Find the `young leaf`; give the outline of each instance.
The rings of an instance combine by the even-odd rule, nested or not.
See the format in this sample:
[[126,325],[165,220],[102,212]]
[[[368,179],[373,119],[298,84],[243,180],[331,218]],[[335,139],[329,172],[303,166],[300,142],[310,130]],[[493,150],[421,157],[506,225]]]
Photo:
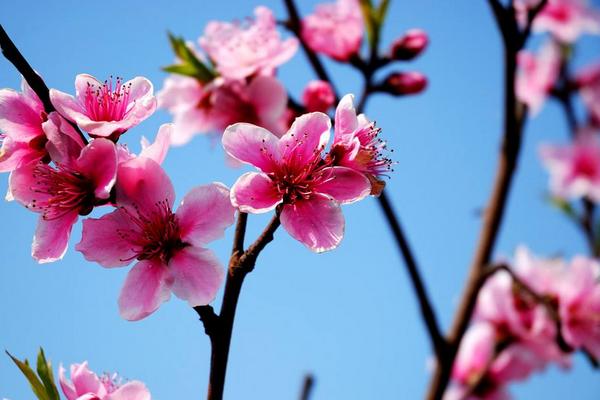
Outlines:
[[200,60],[196,56],[193,51],[189,48],[182,37],[177,37],[169,32],[168,35],[173,50],[182,63],[163,68],[165,71],[195,78],[205,83],[213,80],[216,76],[215,71]]
[[38,378],[35,373],[31,368],[27,360],[21,361],[6,351],[7,354],[17,366],[25,376],[29,382],[31,386],[34,393],[39,400],[50,400],[47,394],[44,386]]
[[61,400],[54,380],[51,363],[46,360],[44,352],[42,348],[40,348],[37,360],[37,372],[45,388],[45,390],[49,400]]

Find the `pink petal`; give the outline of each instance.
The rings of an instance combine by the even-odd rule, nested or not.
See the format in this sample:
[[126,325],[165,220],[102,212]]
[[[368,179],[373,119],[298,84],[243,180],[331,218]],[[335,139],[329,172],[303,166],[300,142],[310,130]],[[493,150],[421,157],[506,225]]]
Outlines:
[[73,226],[77,220],[78,216],[77,212],[71,211],[58,218],[50,220],[46,220],[41,217],[39,219],[37,228],[33,239],[32,248],[32,257],[36,259],[39,263],[46,263],[55,261],[61,259],[66,252],[71,231]]
[[188,246],[175,254],[169,263],[170,272],[173,279],[171,289],[176,296],[187,301],[191,307],[209,304],[214,298],[223,280],[224,274],[224,269],[215,254],[210,250],[192,246]]
[[133,321],[142,319],[154,312],[164,302],[169,300],[170,296],[170,292],[167,281],[168,279],[168,272],[167,267],[157,260],[145,260],[137,263],[129,272],[118,300],[120,313],[121,317],[127,320]]
[[56,112],[51,112],[48,117],[48,120],[42,124],[43,129],[48,139],[46,148],[53,161],[67,165],[72,165],[75,160],[79,157],[84,144],[80,136],[68,122]]
[[126,119],[134,119],[136,124],[153,114],[157,106],[157,100],[153,93],[153,84],[147,79],[143,77],[136,77],[123,84],[126,86],[131,85],[129,91],[130,95],[129,96],[130,108],[127,112]]
[[346,94],[340,101],[336,109],[335,118],[335,124],[334,129],[335,133],[334,138],[334,144],[341,140],[341,135],[354,132],[358,126],[356,111],[353,104],[354,99],[354,95],[350,94]]
[[325,177],[324,181],[313,188],[315,192],[326,194],[332,197],[337,201],[343,204],[350,203],[360,200],[369,195],[371,191],[371,184],[368,178],[363,174],[346,167],[332,167],[322,171]]
[[186,194],[176,213],[179,224],[181,237],[183,241],[198,246],[206,244],[223,236],[226,228],[233,224],[235,217],[235,209],[231,204],[229,190],[226,186],[220,183],[213,183],[209,185],[198,186]]
[[67,400],[77,400],[77,394],[74,387],[71,382],[69,382],[65,376],[65,370],[61,363],[59,367],[59,382],[62,390]]
[[0,132],[14,139],[12,140],[27,142],[43,133],[41,128],[42,118],[40,111],[31,107],[26,97],[22,94],[10,89],[0,89]]
[[97,80],[96,78],[89,74],[78,74],[75,79],[75,83],[76,97],[81,104],[85,104],[85,95],[87,91],[90,86],[98,87],[102,87],[103,83]]
[[114,143],[109,140],[100,138],[92,140],[82,151],[77,163],[77,168],[81,174],[90,179],[94,185],[94,193],[97,199],[108,199],[111,191],[116,180],[117,170],[117,152]]
[[118,168],[116,190],[116,204],[132,208],[134,212],[149,210],[154,210],[157,202],[161,202],[166,200],[171,208],[174,202],[175,194],[173,186],[169,178],[161,166],[151,159],[142,157],[138,157],[129,161],[120,164]]
[[164,124],[161,125],[155,139],[155,141],[150,145],[147,140],[143,141],[146,138],[142,138],[142,150],[139,156],[149,158],[160,164],[163,162],[169,149],[171,142],[171,138],[173,131],[173,124]]
[[34,171],[38,166],[42,166],[41,162],[22,166],[11,172],[9,179],[9,187],[13,198],[27,208],[35,212],[40,212],[43,210],[36,208],[38,204],[45,202],[51,198],[50,194],[36,190],[36,179],[34,176]]
[[288,164],[303,167],[318,156],[328,142],[330,133],[331,123],[330,119],[326,114],[318,112],[313,112],[298,117],[293,123],[290,129],[286,134],[282,136],[279,142],[279,147],[282,159]]
[[137,236],[142,234],[132,222],[126,211],[118,209],[97,219],[93,218],[88,218],[83,221],[83,226],[82,239],[76,246],[76,250],[82,253],[86,260],[98,263],[105,267],[118,267],[128,265],[136,254],[131,243]]
[[8,172],[13,171],[18,168],[25,165],[35,163],[43,157],[44,153],[42,152],[36,151],[31,148],[28,143],[15,141],[8,137],[5,137],[0,148],[0,172]]
[[315,252],[322,252],[333,249],[338,246],[343,237],[344,231],[344,219],[339,204],[325,195],[315,194],[308,200],[298,201],[292,205],[285,205],[281,215],[281,221],[282,225],[288,232],[293,237]]
[[108,395],[104,400],[151,400],[151,396],[150,393],[144,384],[138,381],[131,381],[118,388],[116,391]]
[[222,141],[223,146],[227,153],[236,159],[242,162],[253,165],[265,172],[272,172],[276,167],[280,159],[279,146],[279,139],[266,129],[247,123],[237,123],[228,127],[223,134]]
[[255,108],[256,113],[262,121],[272,121],[281,117],[287,107],[288,96],[285,88],[276,78],[268,76],[258,76],[251,81],[248,87],[248,94]]
[[81,364],[77,364],[71,365],[71,379],[74,387],[78,395],[80,396],[87,393],[92,393],[100,397],[106,396],[106,389],[96,374],[88,369],[88,362],[84,362]]
[[83,105],[72,96],[55,89],[50,89],[49,93],[52,104],[61,115],[67,119],[76,123],[85,129],[84,124],[92,121],[87,115],[87,112]]
[[242,212],[257,213],[261,213],[269,211],[276,207],[283,199],[282,194],[278,192],[276,185],[266,174],[250,172],[244,174],[238,178],[231,191],[231,198],[232,204]]

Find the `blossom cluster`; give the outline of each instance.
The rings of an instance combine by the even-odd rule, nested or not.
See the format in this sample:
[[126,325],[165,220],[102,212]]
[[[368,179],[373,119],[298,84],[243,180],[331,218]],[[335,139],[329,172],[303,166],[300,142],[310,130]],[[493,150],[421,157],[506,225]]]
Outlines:
[[[173,213],[174,189],[161,164],[169,148],[172,126],[167,124],[161,127],[153,144],[143,141],[141,153],[135,154],[118,142],[119,137],[152,114],[156,108],[153,86],[147,79],[138,77],[126,82],[119,78],[100,82],[88,75],[82,74],[75,79],[76,96],[72,96],[54,89],[50,89],[50,98],[56,111],[47,113],[38,97],[25,82],[21,93],[8,89],[0,90],[0,129],[2,136],[0,163],[3,172],[10,172],[8,197],[40,215],[32,246],[32,256],[41,263],[53,262],[64,257],[74,224],[97,208],[114,210],[99,218],[86,218],[83,222],[82,240],[75,246],[86,258],[108,268],[125,266],[137,261],[129,273],[119,299],[120,314],[126,319],[137,320],[150,314],[173,293],[194,306],[206,304],[214,298],[223,278],[223,268],[213,253],[203,246],[222,235],[226,227],[233,223],[235,211],[229,200],[229,191],[224,185],[216,183],[197,187],[186,195],[178,211]],[[90,137],[89,141],[78,129],[84,129]]]
[[595,359],[600,358],[600,263],[596,260],[581,256],[574,257],[570,262],[560,259],[544,259],[535,257],[526,248],[522,247],[517,250],[513,263],[509,266],[511,273],[501,270],[488,279],[478,296],[475,314],[462,342],[452,372],[453,384],[446,394],[445,399],[506,399],[510,397],[507,390],[508,383],[526,379],[533,373],[553,364],[566,368],[570,366],[570,354],[581,349]]

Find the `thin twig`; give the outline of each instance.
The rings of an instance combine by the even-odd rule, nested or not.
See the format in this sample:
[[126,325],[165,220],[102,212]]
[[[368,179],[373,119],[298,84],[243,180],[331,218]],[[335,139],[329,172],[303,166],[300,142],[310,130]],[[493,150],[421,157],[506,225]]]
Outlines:
[[384,213],[397,244],[402,254],[418,300],[422,315],[429,333],[436,356],[439,360],[444,357],[447,349],[447,344],[441,332],[435,313],[431,304],[417,265],[415,258],[400,224],[399,218],[395,213],[390,203],[384,190],[378,199],[378,201]]
[[504,130],[503,141],[493,189],[485,210],[482,227],[475,253],[462,297],[447,339],[449,343],[449,350],[445,359],[437,364],[426,399],[433,400],[441,400],[449,382],[453,365],[461,342],[473,313],[485,268],[489,264],[494,249],[505,210],[521,147],[523,126],[526,116],[526,108],[517,101],[515,93],[515,81],[517,65],[517,54],[524,43],[514,17],[514,9],[511,2],[508,12],[509,18],[498,10],[498,0],[488,0],[496,17],[497,24],[502,34],[504,49]]
[[284,0],[285,5],[288,12],[289,20],[284,26],[290,30],[297,38],[307,57],[312,67],[319,79],[327,82],[330,84],[334,94],[336,104],[338,103],[340,98],[333,82],[330,78],[328,74],[316,53],[311,50],[301,34],[302,24],[300,16],[294,0]]
[[204,306],[194,307],[204,325],[205,331],[211,340],[211,355],[209,385],[207,400],[221,400],[223,396],[227,365],[235,315],[241,289],[246,275],[253,270],[258,256],[268,243],[272,241],[274,233],[280,224],[278,209],[274,216],[261,235],[245,252],[243,246],[247,222],[247,213],[239,213],[234,238],[232,252],[229,264],[222,304],[219,315],[215,314],[211,306]]
[[[17,70],[23,77],[23,78],[35,93],[43,104],[45,112],[48,114],[56,110],[50,100],[49,89],[41,77],[37,74],[12,41],[0,23],[0,49],[5,58],[14,65]],[[84,143],[88,143],[87,139],[79,129],[77,125],[69,121],[73,128],[77,131]]]
[[309,373],[304,376],[301,392],[300,393],[299,400],[309,400],[314,384],[314,379],[313,375]]

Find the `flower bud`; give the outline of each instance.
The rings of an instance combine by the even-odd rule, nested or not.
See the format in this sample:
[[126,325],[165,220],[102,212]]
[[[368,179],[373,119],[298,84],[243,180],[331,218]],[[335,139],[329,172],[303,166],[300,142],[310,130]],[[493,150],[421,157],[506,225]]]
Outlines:
[[417,94],[424,90],[427,85],[427,80],[426,76],[418,72],[394,72],[387,77],[381,86],[381,90],[396,96],[401,95]]
[[401,37],[392,44],[390,57],[395,60],[410,60],[418,56],[425,49],[428,44],[428,36],[423,30],[417,29],[413,29],[408,31]]
[[304,90],[302,97],[302,100],[308,112],[316,112],[314,111],[327,112],[332,107],[335,101],[335,96],[332,87],[328,82],[319,80],[310,81]]

